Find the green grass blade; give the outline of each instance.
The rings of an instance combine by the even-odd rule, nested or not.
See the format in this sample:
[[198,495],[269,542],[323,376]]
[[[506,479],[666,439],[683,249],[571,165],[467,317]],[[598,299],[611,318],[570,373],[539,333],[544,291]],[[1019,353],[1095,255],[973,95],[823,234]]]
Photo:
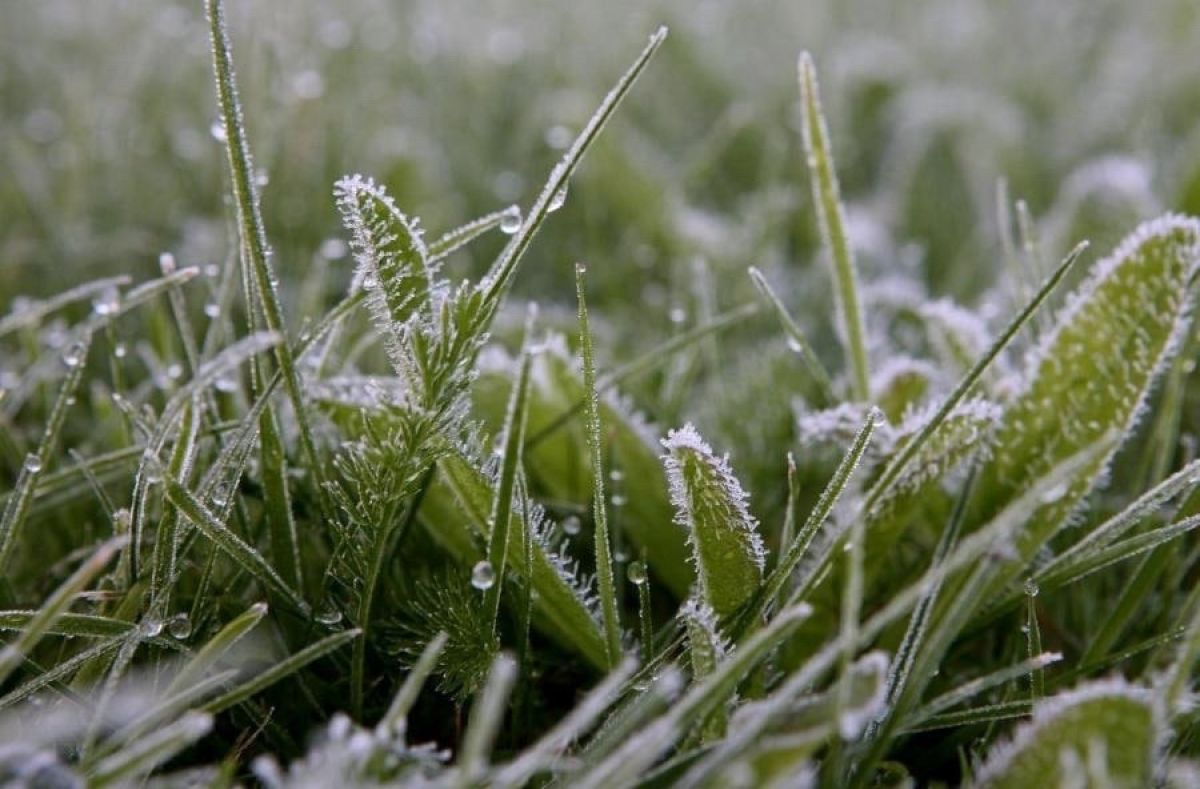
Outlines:
[[575,267],[580,343],[583,365],[584,386],[587,403],[585,410],[587,440],[592,477],[592,505],[594,521],[595,567],[607,647],[608,664],[610,668],[617,665],[621,652],[620,622],[614,580],[605,491],[605,475],[601,442],[601,426],[599,398],[596,389],[595,363],[585,295],[584,276],[586,269],[581,263]]
[[97,294],[104,294],[131,283],[131,277],[122,275],[94,280],[74,287],[45,300],[31,303],[19,308],[14,307],[13,311],[0,319],[0,337],[13,332],[39,325],[45,317],[73,303],[85,300]]
[[817,385],[819,398],[813,405],[819,409],[834,405],[837,401],[831,378],[800,328],[761,272],[755,267],[749,267],[749,274],[754,284],[773,309],[787,337],[788,346],[799,355],[809,374]]
[[203,645],[196,652],[179,670],[172,679],[165,692],[166,695],[171,695],[197,682],[225,654],[238,642],[261,622],[268,612],[268,607],[264,601],[253,605],[246,611],[226,624]]
[[803,111],[802,128],[804,145],[811,173],[812,191],[824,244],[831,258],[836,287],[837,304],[842,324],[843,340],[847,346],[854,399],[864,403],[870,398],[869,367],[864,324],[861,312],[857,274],[853,251],[846,229],[837,176],[825,119],[822,109],[814,65],[811,56],[806,52],[801,54],[798,68]]
[[457,765],[460,771],[459,785],[468,786],[478,780],[486,770],[494,743],[507,711],[507,703],[517,676],[517,667],[513,658],[503,653],[494,660],[485,685],[473,706],[457,759]]
[[46,426],[36,451],[27,456],[18,477],[14,492],[10,495],[0,520],[0,576],[7,573],[8,564],[21,533],[34,493],[39,478],[48,464],[64,423],[67,411],[74,400],[86,363],[91,338],[90,334],[85,334],[79,343],[70,347],[63,358],[68,370],[53,406]]
[[290,587],[261,553],[245,542],[232,531],[214,514],[197,499],[194,494],[174,479],[165,477],[166,497],[210,540],[247,572],[261,582],[264,588],[277,595],[298,613],[307,614],[309,609],[298,592]]
[[[240,233],[246,254],[244,259],[250,266],[266,326],[269,331],[285,335],[286,330],[271,263],[271,252],[260,210],[259,196],[254,181],[254,171],[237,88],[223,0],[206,0],[218,102]],[[275,357],[299,427],[301,443],[320,501],[327,506],[324,467],[313,438],[298,375],[290,345],[284,342],[275,346]],[[254,304],[247,304],[247,309],[254,310]]]
[[[521,471],[525,429],[527,423],[530,367],[531,362],[529,352],[525,351],[522,355],[518,374],[509,402],[503,433],[504,446],[498,483],[492,503],[489,521],[492,525],[487,544],[487,560],[494,580],[484,593],[483,605],[491,620],[493,633],[498,631],[501,593],[507,568],[512,520],[512,505],[517,477]],[[527,537],[521,537],[522,545]]]
[[188,713],[177,721],[161,728],[127,747],[96,763],[89,774],[89,786],[102,787],[118,782],[130,781],[135,776],[145,774],[205,736],[212,730],[213,716],[201,713]]
[[313,643],[278,662],[268,669],[205,704],[202,710],[215,714],[247,700],[268,687],[290,676],[309,664],[335,651],[350,641],[361,636],[361,631],[352,629],[333,634]]
[[417,661],[406,677],[404,682],[378,725],[378,731],[390,733],[403,731],[406,724],[406,719],[425,683],[435,668],[438,660],[448,641],[448,635],[442,630],[425,647]]
[[530,209],[524,220],[487,275],[485,297],[486,312],[481,325],[487,326],[509,286],[518,264],[549,213],[561,205],[561,198],[573,173],[618,106],[667,36],[667,29],[661,26],[650,38],[649,43],[604,99],[562,158],[553,168],[541,192]]
[[5,681],[42,638],[48,634],[82,590],[102,571],[125,543],[125,539],[117,538],[104,543],[65,581],[49,596],[35,615],[27,621],[17,638],[0,649],[0,686]]
[[1087,247],[1086,242],[1082,242],[1069,253],[1023,308],[1009,323],[989,348],[959,382],[916,436],[890,461],[871,488],[868,497],[868,507],[874,506],[891,488],[912,461],[959,404],[967,397],[986,371],[1029,321],[1071,269]]

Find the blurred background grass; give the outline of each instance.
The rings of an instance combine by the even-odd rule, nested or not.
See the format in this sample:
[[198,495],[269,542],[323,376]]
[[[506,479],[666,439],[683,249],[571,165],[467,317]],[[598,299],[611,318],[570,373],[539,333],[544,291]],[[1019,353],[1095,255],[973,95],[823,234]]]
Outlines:
[[[944,294],[977,307],[989,285],[1010,283],[997,216],[998,183],[1031,206],[1040,246],[1034,262],[1048,266],[1082,237],[1101,255],[1138,220],[1168,209],[1200,213],[1200,6],[1192,0],[1007,0],[819,1],[537,3],[533,2],[236,0],[230,10],[249,130],[263,185],[263,206],[293,327],[342,296],[351,269],[330,196],[331,182],[348,171],[374,175],[435,234],[513,201],[528,206],[551,165],[652,30],[667,23],[673,35],[587,161],[518,274],[517,294],[563,305],[562,323],[570,326],[573,261],[585,259],[606,364],[754,296],[745,267],[765,270],[834,370],[840,366],[797,123],[796,55],[808,48],[816,57],[869,309]],[[20,295],[40,297],[108,272],[153,275],[160,252],[170,250],[183,265],[220,263],[233,248],[222,150],[211,130],[216,113],[202,4],[133,0],[44,0],[6,5],[0,30],[0,313]],[[785,397],[766,403],[762,392],[804,381],[768,320],[745,339],[771,341],[778,353],[706,355],[676,365],[639,403],[668,425],[684,412],[753,456],[744,409],[779,412],[752,428],[769,438],[791,420]],[[481,273],[504,239],[487,238],[451,262],[455,277]],[[706,379],[714,363],[730,373]],[[1012,314],[1002,301],[992,314]]]

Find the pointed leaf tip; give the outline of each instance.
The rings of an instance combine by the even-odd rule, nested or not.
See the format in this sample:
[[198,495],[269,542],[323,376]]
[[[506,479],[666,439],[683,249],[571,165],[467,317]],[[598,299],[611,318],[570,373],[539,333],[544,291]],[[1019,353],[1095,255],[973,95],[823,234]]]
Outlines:
[[672,430],[661,443],[668,452],[663,458],[670,488],[671,499],[676,509],[676,522],[687,530],[704,600],[722,617],[732,613],[754,595],[761,583],[765,561],[765,548],[757,530],[758,522],[748,511],[748,496],[734,475],[726,457],[718,457],[690,423],[677,430]]

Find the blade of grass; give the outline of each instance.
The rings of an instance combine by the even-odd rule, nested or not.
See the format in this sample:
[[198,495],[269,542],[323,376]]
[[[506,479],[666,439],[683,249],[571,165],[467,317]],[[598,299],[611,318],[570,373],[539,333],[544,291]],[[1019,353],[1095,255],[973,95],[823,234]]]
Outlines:
[[[262,218],[242,109],[238,94],[223,0],[206,0],[217,94],[240,232],[259,298],[259,303],[267,329],[273,333],[287,334],[282,311],[276,288],[276,278],[271,266],[271,254]],[[307,466],[325,513],[329,514],[333,511],[327,500],[324,467],[314,441],[290,344],[284,342],[274,346],[275,356],[290,401],[293,407]],[[252,311],[255,305],[248,303],[246,308]]]
[[107,565],[125,543],[124,539],[118,538],[105,542],[65,581],[49,596],[35,615],[29,619],[16,639],[0,649],[0,687],[21,663],[24,658],[51,630],[77,596]]
[[579,327],[585,391],[587,399],[586,411],[587,437],[593,484],[592,488],[596,574],[605,630],[609,668],[615,667],[619,661],[621,652],[620,625],[612,566],[611,541],[608,527],[599,407],[592,340],[589,324],[584,283],[586,268],[583,264],[577,264],[575,269]]
[[35,452],[27,456],[18,477],[14,492],[9,498],[0,521],[0,576],[5,575],[14,549],[20,536],[33,496],[37,482],[49,462],[68,410],[75,397],[87,359],[91,336],[86,332],[80,343],[71,347],[64,358],[69,367],[53,406],[41,439]]
[[361,636],[361,630],[351,629],[328,636],[296,652],[248,680],[205,704],[202,709],[209,713],[215,714],[247,700],[268,687],[286,678],[312,662],[336,650],[351,640]]
[[818,401],[812,404],[819,409],[834,405],[837,401],[831,378],[800,328],[761,272],[753,266],[748,269],[749,275],[763,297],[773,309],[787,337],[788,346],[798,354],[818,389]]
[[830,255],[836,284],[837,304],[842,323],[842,332],[849,356],[853,398],[864,403],[870,399],[869,367],[864,326],[860,308],[857,275],[853,251],[846,229],[837,176],[825,118],[822,110],[814,64],[808,52],[800,55],[798,68],[803,112],[802,128],[804,145],[811,175],[813,201],[816,208],[823,242]]

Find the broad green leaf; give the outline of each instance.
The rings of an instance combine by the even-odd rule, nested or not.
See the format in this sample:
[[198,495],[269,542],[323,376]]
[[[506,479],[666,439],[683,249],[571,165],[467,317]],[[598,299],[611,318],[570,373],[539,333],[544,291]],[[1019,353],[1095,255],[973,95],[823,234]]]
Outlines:
[[350,234],[352,251],[357,262],[357,275],[378,329],[389,339],[386,345],[398,372],[404,374],[405,356],[400,352],[401,334],[412,318],[421,311],[431,316],[431,290],[433,283],[426,248],[416,222],[400,212],[384,188],[372,180],[356,175],[339,180],[335,186],[336,201],[344,224]]
[[720,617],[727,617],[755,595],[762,583],[766,551],[757,530],[758,522],[748,511],[747,495],[734,475],[726,458],[717,457],[689,423],[679,430],[672,430],[662,442],[668,453],[663,459],[676,512],[676,522],[687,530],[703,598]]
[[[1100,262],[1072,297],[1053,330],[1038,347],[1032,359],[1025,388],[1006,409],[995,438],[994,457],[981,473],[978,517],[985,520],[1043,476],[1056,464],[1114,430],[1122,438],[1130,435],[1158,373],[1177,348],[1190,321],[1191,288],[1200,258],[1200,221],[1169,214],[1140,226],[1106,259]],[[1029,560],[1102,478],[1117,445],[1063,487],[1052,492],[1019,537],[1016,548],[1022,557]]]
[[992,789],[1022,789],[1033,786],[1062,786],[1079,776],[1071,774],[1071,764],[1087,765],[1088,773],[1099,768],[1113,786],[1150,786],[1161,725],[1161,716],[1152,693],[1117,680],[1089,684],[1047,699],[1035,708],[1032,721],[1020,727],[1011,740],[994,747],[976,776],[974,786]]

